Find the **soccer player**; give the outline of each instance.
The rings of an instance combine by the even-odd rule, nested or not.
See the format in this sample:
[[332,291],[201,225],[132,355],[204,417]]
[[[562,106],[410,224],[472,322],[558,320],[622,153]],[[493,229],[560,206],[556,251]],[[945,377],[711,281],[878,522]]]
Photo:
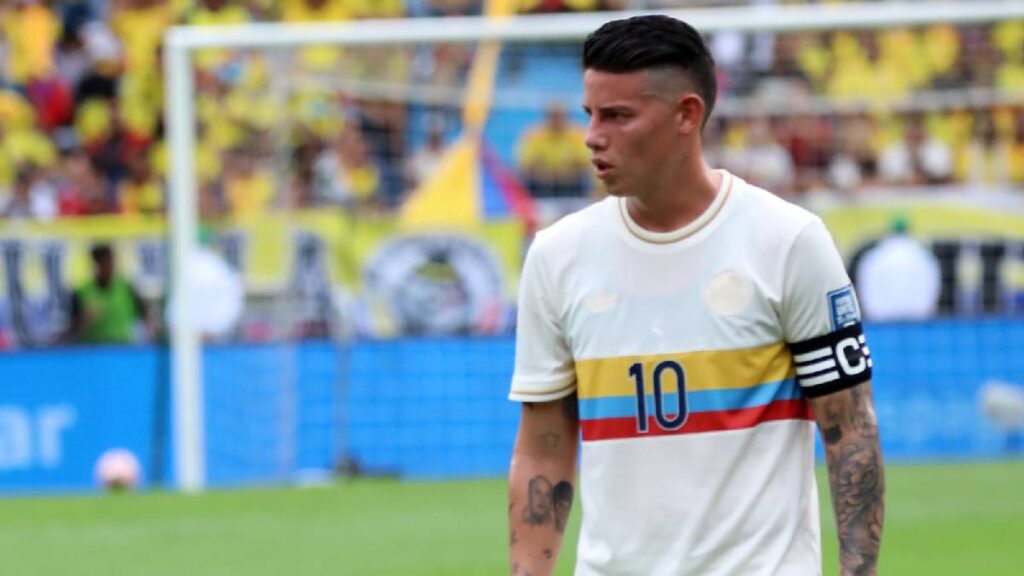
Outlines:
[[607,23],[587,38],[583,48],[584,107],[590,118],[587,137],[593,164],[610,197],[539,232],[527,255],[521,283],[515,371],[509,397],[524,404],[510,472],[509,507],[511,573],[550,575],[561,545],[565,524],[556,520],[554,496],[574,493],[579,440],[583,513],[576,575],[774,575],[821,575],[818,498],[814,472],[814,421],[823,436],[840,543],[841,574],[875,574],[883,520],[883,466],[871,396],[871,358],[863,336],[857,300],[831,237],[818,217],[726,172],[709,168],[702,159],[701,134],[717,95],[713,59],[698,33],[686,23],[664,16],[645,16]]

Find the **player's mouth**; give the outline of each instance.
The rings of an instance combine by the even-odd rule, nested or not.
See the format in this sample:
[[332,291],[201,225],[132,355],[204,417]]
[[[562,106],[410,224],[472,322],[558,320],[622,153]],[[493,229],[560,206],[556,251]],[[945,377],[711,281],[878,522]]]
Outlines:
[[597,178],[602,179],[606,178],[613,168],[613,165],[605,161],[598,159],[592,159],[592,164],[595,166]]

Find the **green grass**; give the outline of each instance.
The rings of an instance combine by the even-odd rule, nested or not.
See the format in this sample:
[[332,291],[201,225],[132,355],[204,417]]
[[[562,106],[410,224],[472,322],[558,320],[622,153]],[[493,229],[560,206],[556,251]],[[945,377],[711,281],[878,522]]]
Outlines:
[[[505,486],[501,480],[441,483],[403,483],[391,481],[362,480],[325,488],[233,491],[188,497],[160,493],[95,497],[0,499],[0,565],[3,574],[34,576],[117,576],[121,575],[170,576],[279,576],[290,575],[429,576],[493,575],[506,573]],[[1018,576],[1024,573],[1024,462],[986,464],[890,467],[887,521],[881,565],[882,574],[932,576],[974,574]],[[828,506],[823,507],[826,574],[836,574],[836,549]],[[568,543],[557,574],[570,575],[574,547]],[[575,543],[576,523],[566,540]]]

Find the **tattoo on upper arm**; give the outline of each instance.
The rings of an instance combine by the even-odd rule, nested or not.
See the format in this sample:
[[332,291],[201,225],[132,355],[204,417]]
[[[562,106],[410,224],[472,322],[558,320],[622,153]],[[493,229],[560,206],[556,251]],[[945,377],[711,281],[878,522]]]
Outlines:
[[553,523],[555,529],[559,534],[564,533],[571,511],[574,492],[572,484],[567,481],[561,481],[553,485],[548,478],[542,475],[537,475],[528,482],[528,504],[523,508],[522,517],[523,521],[531,525],[539,526]]

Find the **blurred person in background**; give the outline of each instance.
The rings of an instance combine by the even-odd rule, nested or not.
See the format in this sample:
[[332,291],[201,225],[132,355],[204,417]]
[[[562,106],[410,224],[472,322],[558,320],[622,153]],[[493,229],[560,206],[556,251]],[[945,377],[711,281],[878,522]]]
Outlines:
[[1018,185],[1024,185],[1024,106],[1019,106],[1014,110],[1013,117],[1013,136],[1010,147],[1011,165],[1011,177],[1013,182]]
[[872,117],[866,114],[855,114],[835,119],[837,125],[834,142],[835,149],[828,166],[828,183],[831,188],[844,192],[853,192],[865,186],[873,185],[877,180],[877,162],[874,147],[876,127]]
[[482,4],[482,0],[424,0],[427,6],[426,11],[431,16],[464,16],[468,15],[479,14]]
[[19,0],[15,2],[5,2],[6,12],[2,14],[2,26],[6,47],[5,75],[7,82],[24,87],[34,80],[51,76],[57,71],[54,60],[55,48],[62,32],[62,23],[50,8],[50,2],[43,0]]
[[248,219],[268,214],[276,199],[274,178],[270,168],[271,163],[260,158],[251,146],[241,145],[226,153],[224,180],[224,195],[230,215],[237,218]]
[[154,175],[148,156],[144,154],[138,154],[127,159],[127,176],[117,184],[117,199],[119,212],[123,214],[157,216],[163,213],[165,203],[164,198],[163,182]]
[[954,168],[953,152],[947,144],[929,135],[923,117],[919,114],[910,114],[903,121],[903,139],[894,142],[882,150],[878,161],[879,175],[882,182],[886,184],[919,186],[924,185],[932,186],[950,183],[953,176]]
[[10,191],[4,196],[0,208],[0,216],[11,219],[34,220],[48,221],[56,218],[59,213],[59,207],[56,191],[53,186],[44,178],[42,170],[33,165],[29,164],[19,168]]
[[95,344],[127,344],[136,342],[137,327],[142,323],[149,338],[155,334],[154,326],[145,304],[131,283],[117,272],[115,252],[112,246],[104,243],[95,245],[89,250],[93,266],[93,277],[75,289],[72,296],[70,324],[62,339],[68,343]]
[[438,117],[431,117],[427,123],[427,133],[425,143],[407,158],[405,167],[406,189],[412,190],[425,181],[435,172],[444,156],[445,152],[444,129],[444,121]]
[[589,179],[590,156],[586,146],[583,128],[569,120],[565,109],[561,104],[553,103],[547,109],[545,119],[540,124],[527,128],[517,148],[517,160],[519,171],[534,198],[561,198],[582,197],[586,195]]
[[865,319],[878,321],[919,320],[930,318],[936,314],[941,286],[941,275],[938,260],[927,248],[909,234],[909,225],[906,217],[900,216],[893,220],[890,234],[864,253],[856,267],[857,288]]
[[974,186],[985,188],[1003,187],[1010,184],[1013,169],[1012,146],[1011,141],[1003,137],[999,132],[994,114],[988,110],[980,110],[975,113],[971,138],[965,146],[964,157],[965,182]]
[[793,160],[788,150],[780,144],[773,129],[771,119],[763,117],[756,117],[747,120],[747,144],[740,156],[740,160],[735,164],[737,175],[743,177],[753,184],[771,190],[780,195],[786,196],[794,190],[796,178]]
[[61,217],[68,217],[104,214],[114,212],[116,207],[109,200],[109,184],[97,170],[84,152],[76,149],[65,152],[55,178]]
[[369,154],[366,142],[360,130],[350,125],[346,127],[332,142],[321,151],[314,162],[315,180],[325,186],[319,191],[321,200],[365,209],[379,206],[380,202],[379,194],[382,174]]

